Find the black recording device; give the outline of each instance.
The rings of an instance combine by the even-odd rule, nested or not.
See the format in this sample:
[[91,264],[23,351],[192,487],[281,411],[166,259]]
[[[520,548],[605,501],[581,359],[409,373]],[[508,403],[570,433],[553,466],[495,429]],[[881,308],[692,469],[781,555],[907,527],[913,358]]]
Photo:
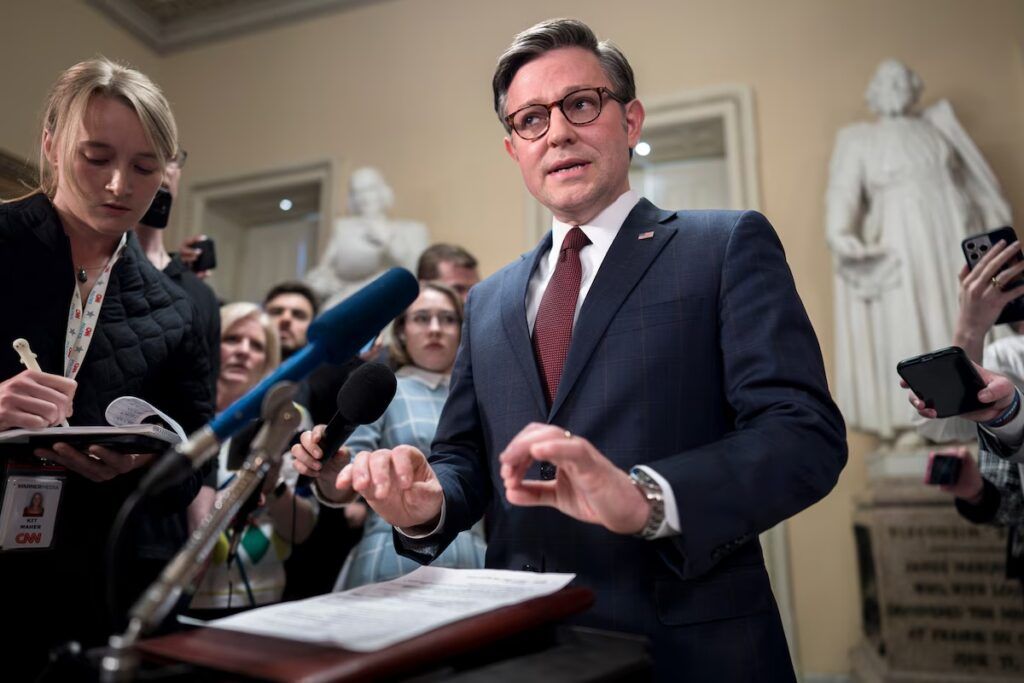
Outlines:
[[957,483],[962,469],[963,459],[954,453],[931,452],[929,459],[924,483],[932,485],[944,485],[951,486]]
[[976,396],[986,385],[962,349],[954,346],[916,356],[899,362],[897,366],[897,372],[927,407],[936,410],[937,417],[948,417],[987,408],[991,405],[981,402]]
[[169,190],[160,186],[150,206],[144,216],[140,219],[140,223],[150,227],[162,229],[166,227],[168,223],[173,198]]
[[[963,240],[961,246],[969,268],[973,269],[995,244],[1001,240],[1008,246],[1018,240],[1013,227],[1005,226],[988,232],[971,236]],[[996,321],[997,324],[1014,322],[1024,320],[1024,297],[1020,297],[1007,304]],[[1019,276],[1011,281],[1003,282],[1001,286],[1005,290],[1011,289],[1024,283],[1024,276]],[[1011,266],[1024,260],[1024,256],[1018,251],[1000,270],[1001,273]]]
[[207,238],[192,243],[192,247],[201,250],[197,258],[192,262],[190,267],[192,271],[197,272],[215,269],[217,264],[215,247],[213,239]]

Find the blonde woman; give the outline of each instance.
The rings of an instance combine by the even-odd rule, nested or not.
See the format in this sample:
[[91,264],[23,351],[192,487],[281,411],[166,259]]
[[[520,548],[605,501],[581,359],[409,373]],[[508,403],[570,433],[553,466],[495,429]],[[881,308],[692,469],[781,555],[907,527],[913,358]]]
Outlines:
[[[191,602],[191,609],[212,617],[210,610],[233,610],[280,601],[285,587],[284,561],[294,545],[304,542],[312,532],[316,520],[317,504],[312,498],[295,495],[297,475],[286,453],[279,473],[272,472],[258,507],[251,515],[236,545],[237,555],[229,558],[230,541],[226,534],[222,535],[211,562]],[[217,381],[217,413],[221,412],[247,392],[279,365],[281,356],[277,329],[256,303],[230,303],[221,309],[220,369]],[[208,479],[190,510],[191,523],[196,524],[210,510],[218,493],[230,485],[246,455],[251,430],[248,435],[241,434],[225,443],[221,450],[218,471]]]
[[[127,394],[147,399],[191,432],[212,417],[209,353],[193,327],[193,308],[184,294],[151,266],[129,231],[152,202],[167,163],[178,150],[177,130],[170,107],[158,87],[140,72],[105,59],[94,59],[76,64],[60,75],[48,97],[40,130],[40,188],[19,200],[0,204],[0,290],[5,294],[0,326],[0,429],[49,427],[67,420],[73,425],[106,425],[104,410],[114,398]],[[115,568],[117,595],[107,595],[103,552],[114,515],[154,456],[120,453],[94,444],[83,451],[58,442],[48,449],[36,448],[6,461],[8,472],[27,477],[56,477],[61,484],[53,541],[40,551],[0,551],[0,581],[10,589],[4,592],[4,612],[30,616],[31,623],[0,642],[0,653],[10,680],[24,680],[43,667],[48,649],[73,638],[88,646],[104,641],[138,593],[149,583],[184,538],[184,511],[200,487],[201,473],[139,508]],[[10,347],[18,336],[28,340],[42,371],[26,370]]]

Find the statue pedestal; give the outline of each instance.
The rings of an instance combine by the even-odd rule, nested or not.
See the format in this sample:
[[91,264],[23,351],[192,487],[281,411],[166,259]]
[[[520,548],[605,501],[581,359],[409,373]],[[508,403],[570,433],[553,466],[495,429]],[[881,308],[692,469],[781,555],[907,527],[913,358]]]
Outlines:
[[1005,579],[1006,531],[989,526],[974,525],[960,518],[949,495],[922,483],[929,448],[913,450],[877,452],[868,457],[869,486],[856,502],[854,525],[861,588],[864,640],[851,653],[854,680],[863,683],[1001,683],[1024,680],[1024,603],[1020,581]]

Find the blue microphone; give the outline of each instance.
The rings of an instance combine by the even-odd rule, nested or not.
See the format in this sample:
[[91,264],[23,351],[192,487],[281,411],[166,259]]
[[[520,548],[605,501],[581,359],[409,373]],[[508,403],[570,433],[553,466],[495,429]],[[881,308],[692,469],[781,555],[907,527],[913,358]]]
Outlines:
[[366,342],[374,337],[392,320],[404,311],[418,296],[419,289],[418,280],[408,271],[401,268],[392,268],[342,302],[320,315],[310,326],[307,333],[308,343],[267,377],[228,407],[209,424],[196,432],[185,442],[177,446],[152,467],[140,483],[142,491],[156,492],[182,480],[189,471],[200,466],[218,452],[221,443],[236,433],[253,419],[259,417],[261,404],[270,388],[281,381],[301,381],[324,362],[339,364],[351,358]]

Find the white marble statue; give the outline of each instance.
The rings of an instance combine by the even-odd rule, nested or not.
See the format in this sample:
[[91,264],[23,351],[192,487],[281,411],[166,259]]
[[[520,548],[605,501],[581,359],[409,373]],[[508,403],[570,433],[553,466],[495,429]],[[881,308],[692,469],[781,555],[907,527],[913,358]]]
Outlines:
[[835,266],[836,371],[834,385],[839,404],[850,427],[891,439],[912,428],[913,412],[895,374],[898,360],[950,345],[957,308],[957,274],[965,263],[960,244],[967,235],[1010,224],[1010,212],[991,170],[956,119],[948,102],[943,100],[918,115],[911,111],[924,87],[918,75],[897,60],[886,60],[879,66],[867,90],[866,101],[878,120],[850,125],[839,131],[831,162],[827,201],[826,231]]
[[415,271],[418,257],[429,244],[429,235],[425,225],[412,221],[391,219],[386,215],[394,202],[393,192],[377,169],[366,167],[354,171],[349,180],[349,216],[339,217],[335,221],[330,242],[318,265],[307,274],[306,281],[317,293],[326,298],[325,307],[333,305],[352,294],[389,268],[399,266]]

